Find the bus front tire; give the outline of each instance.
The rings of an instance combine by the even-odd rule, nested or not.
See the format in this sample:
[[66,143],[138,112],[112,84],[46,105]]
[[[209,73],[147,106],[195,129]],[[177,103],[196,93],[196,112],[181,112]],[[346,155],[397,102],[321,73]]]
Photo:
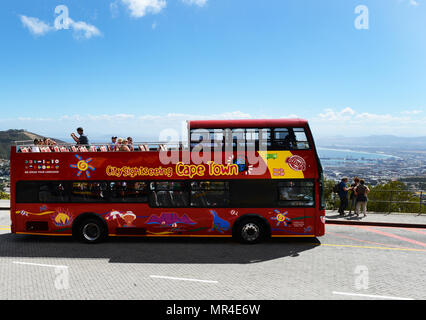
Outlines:
[[76,229],[76,236],[79,241],[86,243],[97,243],[101,242],[105,240],[107,236],[107,230],[104,224],[99,219],[93,218],[87,218],[80,222],[79,223]]

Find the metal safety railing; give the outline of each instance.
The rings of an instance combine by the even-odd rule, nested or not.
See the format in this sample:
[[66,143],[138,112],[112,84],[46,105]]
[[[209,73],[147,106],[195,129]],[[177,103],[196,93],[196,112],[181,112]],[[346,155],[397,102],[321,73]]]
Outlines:
[[[422,190],[372,190],[367,196],[368,200],[367,203],[367,210],[370,211],[391,213],[394,212],[399,212],[419,214],[426,213],[426,191]],[[339,195],[335,193],[331,193],[332,201],[332,209],[335,210],[339,207],[340,201]],[[350,195],[348,195],[348,207],[351,203]]]
[[127,146],[132,151],[158,151],[181,150],[185,150],[189,147],[181,141],[177,142],[173,141],[163,142],[133,142],[132,144],[124,143],[120,144],[106,143],[92,143],[88,145],[83,145],[72,143],[57,143],[45,145],[46,144],[41,144],[35,145],[33,140],[26,140],[24,141],[15,141],[16,151],[19,152],[112,152],[116,151],[120,152],[129,151],[122,146]]

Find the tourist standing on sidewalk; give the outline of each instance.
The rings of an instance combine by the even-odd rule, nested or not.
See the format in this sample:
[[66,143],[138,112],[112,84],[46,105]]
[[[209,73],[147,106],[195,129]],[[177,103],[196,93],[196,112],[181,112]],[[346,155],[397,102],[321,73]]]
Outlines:
[[357,187],[359,183],[359,179],[358,177],[354,177],[353,182],[350,187],[351,192],[349,198],[349,215],[351,215],[352,210],[353,210],[355,214],[356,209],[356,203],[355,188]]
[[344,176],[339,184],[339,192],[338,192],[340,200],[340,204],[339,209],[338,211],[340,215],[344,216],[344,211],[346,208],[348,204],[348,192],[349,188],[347,186],[348,178]]
[[359,212],[361,208],[363,212],[363,216],[366,217],[366,212],[367,202],[368,200],[367,195],[370,191],[370,189],[365,184],[365,180],[361,178],[359,185],[355,188],[356,202],[356,210],[355,212],[356,216],[359,216]]

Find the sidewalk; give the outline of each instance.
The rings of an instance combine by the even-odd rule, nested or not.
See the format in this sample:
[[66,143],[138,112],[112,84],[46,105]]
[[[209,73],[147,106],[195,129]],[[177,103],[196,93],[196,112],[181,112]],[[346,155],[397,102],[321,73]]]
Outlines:
[[348,211],[344,212],[347,214],[344,217],[340,216],[338,212],[333,210],[326,210],[326,224],[331,224],[364,225],[385,226],[405,227],[418,228],[426,228],[426,214],[420,215],[416,213],[383,213],[367,212],[367,216],[365,218],[361,213],[359,217],[357,217],[354,215],[348,216]]
[[0,200],[0,208],[10,208],[10,200]]

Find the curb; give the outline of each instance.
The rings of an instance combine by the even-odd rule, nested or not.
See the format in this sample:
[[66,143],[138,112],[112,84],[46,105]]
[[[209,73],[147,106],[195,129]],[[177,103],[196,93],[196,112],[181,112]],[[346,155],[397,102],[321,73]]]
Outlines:
[[411,224],[405,223],[385,222],[371,222],[351,221],[335,221],[327,220],[326,218],[326,224],[347,225],[354,225],[375,226],[390,227],[411,228],[421,228],[426,229],[426,224]]

